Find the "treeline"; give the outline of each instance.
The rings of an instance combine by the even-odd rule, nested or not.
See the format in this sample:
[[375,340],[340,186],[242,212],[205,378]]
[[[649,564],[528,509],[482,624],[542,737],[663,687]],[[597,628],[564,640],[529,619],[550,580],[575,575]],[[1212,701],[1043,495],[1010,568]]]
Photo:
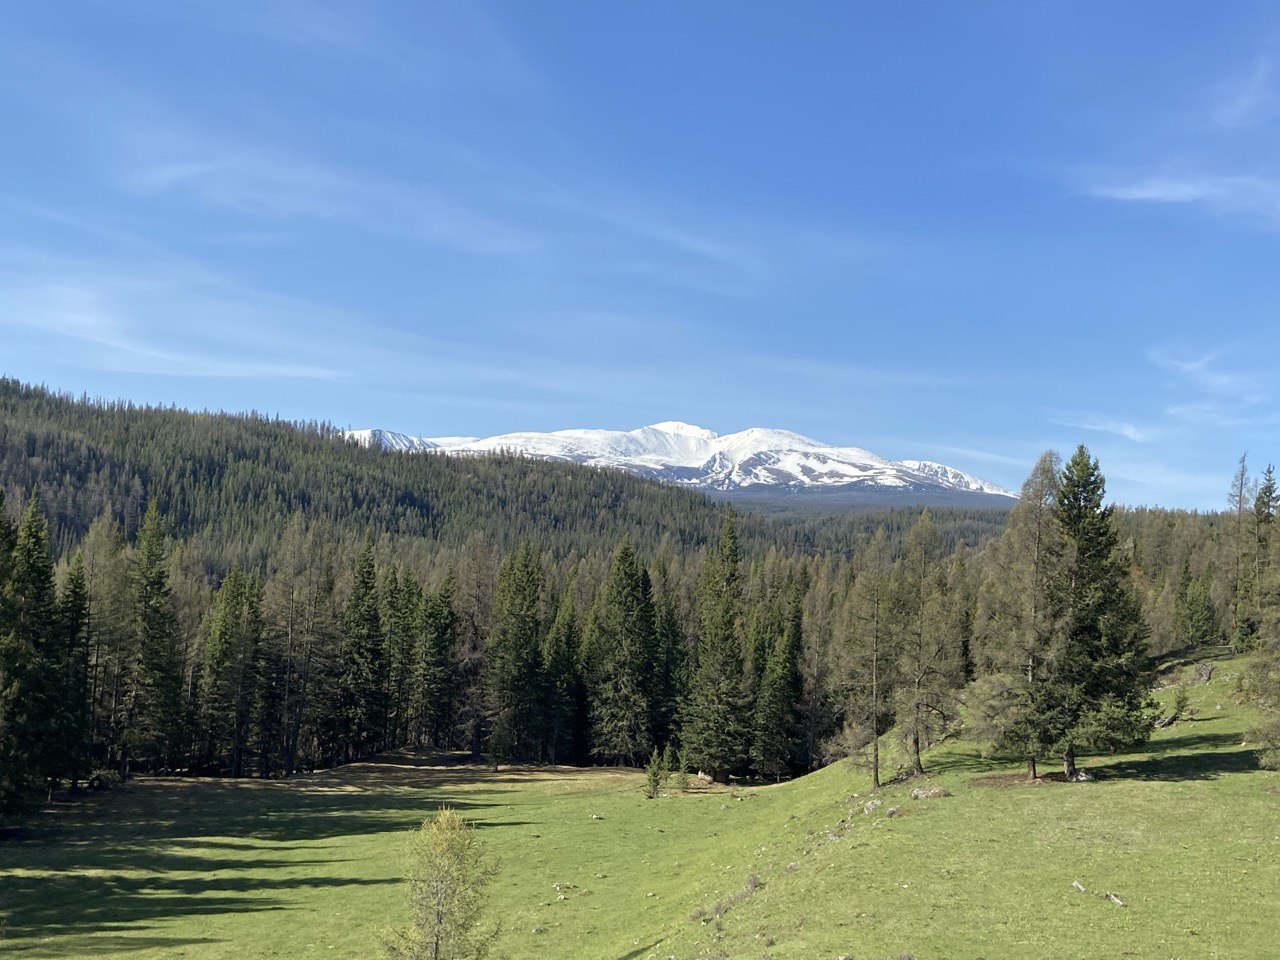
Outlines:
[[743,558],[735,517],[729,513],[713,546],[693,554],[642,556],[625,536],[609,557],[557,557],[526,540],[504,554],[473,540],[449,567],[416,570],[366,542],[346,542],[331,526],[295,515],[263,568],[233,567],[212,583],[192,542],[166,538],[164,518],[153,502],[132,544],[109,512],[94,522],[69,559],[55,566],[39,499],[32,497],[16,526],[5,519],[1,667],[8,794],[25,785],[73,780],[97,769],[272,776],[345,762],[405,744],[468,750],[514,761],[635,764],[656,747],[671,747],[689,767],[718,776],[787,777],[841,755],[862,754],[878,778],[880,745],[892,733],[911,767],[923,769],[923,750],[953,728],[964,701],[985,738],[1030,760],[1129,743],[1149,730],[1147,627],[1134,585],[1140,581],[1104,496],[1098,466],[1081,450],[1061,472],[1050,457],[1037,466],[1003,535],[982,551],[947,550],[928,511],[919,514],[896,557],[883,530],[851,561],[772,552],[751,562]]
[[[927,510],[881,516],[879,530],[829,553],[754,541],[769,525],[701,503],[690,539],[646,527],[625,502],[591,535],[576,497],[618,480],[595,471],[518,461],[467,462],[470,469],[517,470],[527,497],[547,479],[582,474],[584,487],[551,483],[545,511],[578,511],[544,536],[500,537],[490,516],[459,543],[401,534],[315,509],[338,498],[333,490],[310,491],[310,508],[258,507],[273,536],[245,551],[233,523],[171,519],[153,476],[136,523],[108,502],[80,535],[53,544],[55,482],[0,511],[0,785],[5,798],[102,770],[281,776],[407,744],[462,750],[529,762],[637,763],[658,747],[715,776],[787,777],[839,756],[859,755],[877,776],[885,744],[910,768],[966,714],[973,733],[1027,762],[1059,757],[1071,774],[1076,750],[1112,749],[1147,735],[1151,656],[1208,643],[1272,650],[1280,595],[1272,473],[1236,480],[1228,513],[1125,511],[1105,507],[1102,473],[1083,448],[1064,466],[1050,455],[1037,465],[998,537],[972,546]],[[432,461],[331,445],[320,430],[306,442],[375,464]],[[226,419],[229,431],[294,430],[265,421]],[[153,410],[116,433],[150,429],[153,418],[194,416]],[[50,453],[41,475],[75,474]],[[645,497],[685,493],[634,480]],[[172,448],[179,463],[193,460],[184,433]],[[213,419],[208,442],[226,447]],[[43,450],[70,449],[53,434]],[[96,418],[102,406],[69,404]]]
[[[609,550],[626,535],[645,553],[686,553],[714,540],[726,509],[698,492],[649,482],[621,471],[587,468],[507,455],[461,458],[438,455],[410,455],[360,447],[329,423],[290,423],[255,414],[202,413],[72,397],[0,378],[0,487],[16,504],[36,492],[46,513],[54,557],[67,557],[99,516],[110,513],[130,541],[137,536],[148,504],[157,504],[172,538],[195,542],[212,575],[222,577],[233,562],[245,568],[263,568],[294,515],[327,524],[340,539],[374,537],[379,549],[417,566],[432,563],[441,549],[457,551],[476,537],[503,551],[528,538],[556,557]],[[772,549],[849,557],[884,524],[899,545],[916,512],[901,509],[879,516],[855,514],[837,518],[744,516],[739,519],[744,552],[753,557]],[[946,542],[976,545],[998,532],[1004,511],[957,508],[937,511],[938,525]]]

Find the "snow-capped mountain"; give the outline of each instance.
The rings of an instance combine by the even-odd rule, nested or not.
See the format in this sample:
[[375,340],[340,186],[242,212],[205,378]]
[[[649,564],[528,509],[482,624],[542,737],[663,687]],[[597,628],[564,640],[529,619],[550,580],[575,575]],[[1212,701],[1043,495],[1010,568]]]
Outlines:
[[1017,498],[1014,493],[951,467],[920,460],[890,461],[858,447],[836,447],[781,429],[752,428],[723,436],[704,428],[677,421],[667,421],[628,431],[579,429],[540,433],[512,433],[486,438],[462,437],[421,438],[379,429],[347,431],[347,437],[362,444],[402,452],[435,452],[461,456],[514,451],[528,456],[624,470],[661,481],[703,489],[727,496],[818,493],[848,493],[850,502],[935,503],[975,503],[993,498],[1007,505]]

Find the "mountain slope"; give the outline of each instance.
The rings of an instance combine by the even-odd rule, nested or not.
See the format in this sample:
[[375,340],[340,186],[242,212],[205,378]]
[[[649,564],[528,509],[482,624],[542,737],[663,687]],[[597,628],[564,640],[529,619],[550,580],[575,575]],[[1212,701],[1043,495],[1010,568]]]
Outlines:
[[677,421],[667,421],[628,431],[573,429],[547,433],[517,432],[482,439],[449,437],[420,438],[378,429],[349,431],[346,436],[364,445],[405,452],[438,452],[453,455],[478,455],[504,452],[624,471],[672,484],[700,489],[716,495],[756,500],[819,493],[828,504],[840,499],[881,505],[915,503],[1012,505],[1016,494],[949,466],[922,460],[890,461],[862,448],[832,446],[792,432],[778,429],[752,428],[722,436],[704,428]]

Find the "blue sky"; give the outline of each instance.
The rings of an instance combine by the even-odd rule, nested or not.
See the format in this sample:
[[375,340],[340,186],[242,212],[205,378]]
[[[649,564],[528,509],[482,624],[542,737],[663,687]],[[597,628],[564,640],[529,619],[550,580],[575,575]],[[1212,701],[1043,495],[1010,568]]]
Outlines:
[[1087,443],[1100,458],[1113,495],[1123,502],[1217,508],[1241,451],[1259,466],[1280,455],[1276,346],[1280,319],[1280,10],[1266,3],[564,3],[76,2],[0,4],[0,373],[79,393],[283,415],[438,436],[688,420],[725,433],[751,425],[778,426],[891,456],[936,459],[1015,487],[1041,450]]

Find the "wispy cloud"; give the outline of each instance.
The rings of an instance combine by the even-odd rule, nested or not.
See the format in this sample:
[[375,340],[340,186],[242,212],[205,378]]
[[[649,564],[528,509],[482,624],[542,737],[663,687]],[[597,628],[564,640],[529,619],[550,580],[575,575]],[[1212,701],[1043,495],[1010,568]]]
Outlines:
[[185,272],[174,263],[149,275],[128,266],[10,255],[0,258],[0,327],[14,337],[20,334],[86,369],[169,376],[258,379],[342,380],[347,372],[318,360],[313,353],[281,330],[281,319],[290,310],[286,302],[267,296],[252,297],[197,272]]
[[1059,417],[1052,420],[1055,424],[1072,428],[1104,433],[1121,437],[1136,443],[1149,443],[1159,435],[1159,430],[1140,427],[1127,421],[1104,417],[1082,416],[1078,417]]
[[1272,229],[1280,228],[1280,178],[1255,175],[1196,175],[1174,176],[1143,176],[1131,179],[1120,178],[1092,183],[1086,186],[1085,193],[1096,198],[1118,201],[1165,204],[1198,205],[1217,215],[1241,216]]
[[232,151],[198,159],[149,163],[129,173],[126,183],[139,194],[155,196],[185,194],[209,206],[222,207],[254,219],[332,221],[375,234],[405,236],[475,254],[504,256],[529,254],[544,246],[545,238],[529,228],[484,213],[433,191],[284,156]]
[[1260,56],[1244,69],[1226,79],[1216,86],[1211,97],[1211,117],[1219,126],[1230,129],[1246,128],[1274,118],[1275,110],[1275,92],[1270,58]]
[[1167,348],[1154,348],[1148,352],[1148,359],[1158,367],[1176,375],[1201,392],[1215,396],[1232,398],[1247,403],[1260,402],[1266,395],[1263,378],[1256,372],[1240,368],[1229,368],[1224,365],[1229,350],[1220,347],[1207,352],[1195,353],[1178,353]]

